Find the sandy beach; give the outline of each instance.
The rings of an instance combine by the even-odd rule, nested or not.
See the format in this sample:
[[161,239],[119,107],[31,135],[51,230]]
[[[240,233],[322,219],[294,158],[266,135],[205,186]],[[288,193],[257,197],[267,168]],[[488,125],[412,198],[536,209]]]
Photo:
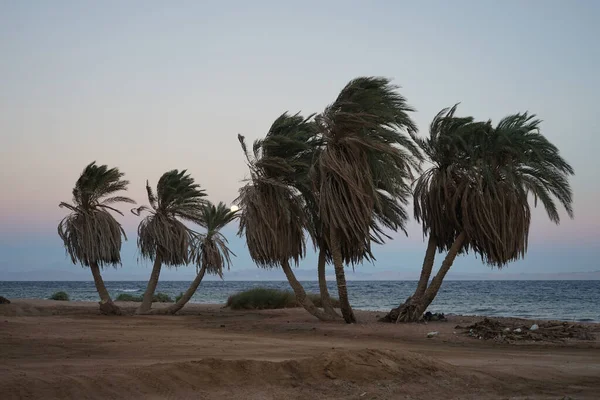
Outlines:
[[[111,399],[132,398],[157,399],[444,399],[597,399],[600,393],[600,323],[583,326],[586,337],[501,342],[468,335],[468,330],[460,329],[484,318],[452,316],[448,322],[401,325],[376,323],[377,312],[358,312],[359,324],[320,323],[300,309],[257,311],[233,311],[218,305],[188,305],[179,316],[132,316],[110,317],[98,314],[96,303],[39,300],[14,300],[10,305],[0,305],[0,391],[2,399],[43,398]],[[494,319],[505,326],[527,326],[537,321]],[[134,312],[135,303],[120,303],[127,311]],[[436,336],[427,339],[427,332],[438,331]],[[562,329],[558,324],[549,333]],[[565,324],[566,329],[573,329],[574,324]]]

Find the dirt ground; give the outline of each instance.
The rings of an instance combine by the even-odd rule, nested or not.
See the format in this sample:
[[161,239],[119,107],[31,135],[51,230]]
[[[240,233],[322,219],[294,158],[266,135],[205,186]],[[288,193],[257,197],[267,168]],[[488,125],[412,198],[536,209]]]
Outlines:
[[[578,326],[513,319],[493,319],[501,324],[485,322],[485,338],[467,327],[484,320],[476,317],[450,317],[448,322],[400,325],[377,323],[377,312],[357,312],[359,324],[321,323],[300,309],[257,311],[235,311],[207,305],[189,305],[180,316],[128,316],[112,317],[100,315],[95,303],[16,300],[8,305],[0,305],[0,399],[289,399],[600,399],[600,324]],[[537,322],[544,330],[562,332],[547,339],[539,331],[515,341],[516,334],[507,335],[507,340],[497,340],[497,334],[487,334],[491,327],[506,330],[530,326]],[[120,303],[132,313],[135,304]],[[427,339],[427,333],[434,331],[439,334]]]

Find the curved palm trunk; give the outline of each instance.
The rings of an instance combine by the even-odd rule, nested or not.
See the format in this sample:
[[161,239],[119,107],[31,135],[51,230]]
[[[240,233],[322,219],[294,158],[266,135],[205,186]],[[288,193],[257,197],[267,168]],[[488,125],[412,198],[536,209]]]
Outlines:
[[[453,263],[460,250],[465,242],[466,236],[463,231],[455,240],[444,259],[438,272],[432,280],[428,287],[423,291],[415,292],[415,296],[408,299],[404,304],[397,308],[392,310],[387,316],[382,319],[389,322],[393,321],[398,322],[416,322],[420,320],[423,314],[432,302],[439,291],[443,280]],[[426,261],[430,251],[435,255],[435,246],[433,250],[428,247]],[[430,263],[433,264],[433,257]],[[432,272],[430,267],[429,275]]]
[[287,279],[295,294],[297,302],[303,306],[310,314],[323,321],[330,321],[334,319],[333,317],[325,313],[316,307],[312,301],[307,297],[304,289],[300,283],[296,278],[287,259],[281,263],[282,267]]
[[196,291],[202,280],[204,276],[206,271],[206,267],[202,266],[196,277],[192,282],[189,287],[183,295],[176,303],[164,308],[153,309],[148,312],[153,315],[160,314],[168,314],[172,315],[176,313],[184,307],[189,301]]
[[331,299],[328,290],[326,278],[326,255],[324,250],[320,250],[318,258],[318,274],[320,293],[321,301],[323,306],[323,310],[328,314],[334,317],[338,318],[339,316],[333,307],[331,303]]
[[444,278],[449,270],[462,247],[465,241],[466,237],[465,233],[463,231],[455,240],[452,246],[448,252],[438,272],[431,282],[425,293],[421,302],[424,306],[423,310],[425,310],[431,303],[440,289]]
[[355,323],[356,321],[353,311],[349,302],[342,255],[341,252],[340,244],[338,235],[334,228],[332,229],[331,236],[331,248],[333,261],[334,265],[339,298],[342,315],[346,323]]
[[157,252],[153,267],[150,278],[148,282],[146,290],[144,293],[142,303],[136,311],[136,314],[146,314],[151,310],[152,301],[158,282],[161,270],[161,266],[162,262],[160,254]]
[[114,315],[121,315],[122,313],[120,308],[114,304],[107,290],[101,275],[100,268],[96,262],[91,262],[90,267],[94,280],[95,285],[101,300],[99,304],[100,304],[100,310],[103,314]]
[[380,319],[380,322],[414,322],[419,320],[424,310],[420,310],[420,301],[427,288],[433,267],[436,252],[437,242],[434,238],[430,236],[428,242],[426,252],[423,263],[420,277],[417,286],[413,295],[408,297],[403,304],[391,310],[387,315]]

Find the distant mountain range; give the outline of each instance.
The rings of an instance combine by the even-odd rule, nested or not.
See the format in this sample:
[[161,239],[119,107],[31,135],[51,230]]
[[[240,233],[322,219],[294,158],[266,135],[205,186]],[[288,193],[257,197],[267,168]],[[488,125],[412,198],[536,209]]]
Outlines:
[[[502,272],[472,273],[449,272],[447,280],[600,280],[600,269],[599,271],[559,273],[506,273]],[[0,271],[0,281],[88,281],[92,280],[91,274],[87,269],[81,268],[71,269],[53,269],[22,271]],[[225,272],[225,281],[281,281],[285,280],[283,272],[277,269],[271,270],[252,268]],[[366,272],[366,267],[364,271],[354,270],[347,270],[347,279],[360,281],[379,280],[417,280],[420,274],[415,271],[378,271]],[[111,268],[107,268],[103,273],[104,279],[108,281],[147,281],[150,272],[150,268],[122,271]],[[181,268],[177,270],[171,270],[164,268],[161,274],[161,280],[170,281],[191,281],[195,275],[195,268]],[[315,281],[317,275],[316,270],[312,269],[295,269],[296,277],[302,281]],[[208,276],[205,280],[219,280],[219,278]],[[335,280],[335,276],[328,276],[328,280]]]

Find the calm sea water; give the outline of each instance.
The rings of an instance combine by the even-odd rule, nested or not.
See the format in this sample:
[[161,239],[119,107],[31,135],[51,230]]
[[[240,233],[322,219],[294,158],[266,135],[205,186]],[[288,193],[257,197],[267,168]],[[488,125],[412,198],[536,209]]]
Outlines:
[[[508,316],[541,319],[558,319],[572,321],[600,322],[600,281],[447,281],[443,285],[429,311],[469,315]],[[348,281],[348,289],[351,303],[356,309],[375,310],[388,310],[407,298],[416,287],[416,281]],[[20,282],[0,281],[0,295],[10,298],[47,298],[53,293],[60,290],[68,292],[72,300],[98,301],[98,297],[93,282]],[[284,289],[289,289],[288,282],[277,282],[207,281],[202,283],[191,301],[195,303],[224,303],[230,294],[254,287],[266,287]],[[125,281],[108,281],[106,285],[113,298],[121,293],[142,294],[147,282]],[[189,282],[179,281],[165,281],[158,284],[157,291],[167,293],[173,297],[187,289]],[[306,291],[318,293],[318,282],[303,282]],[[336,293],[335,283],[330,282],[330,291],[332,295]]]

